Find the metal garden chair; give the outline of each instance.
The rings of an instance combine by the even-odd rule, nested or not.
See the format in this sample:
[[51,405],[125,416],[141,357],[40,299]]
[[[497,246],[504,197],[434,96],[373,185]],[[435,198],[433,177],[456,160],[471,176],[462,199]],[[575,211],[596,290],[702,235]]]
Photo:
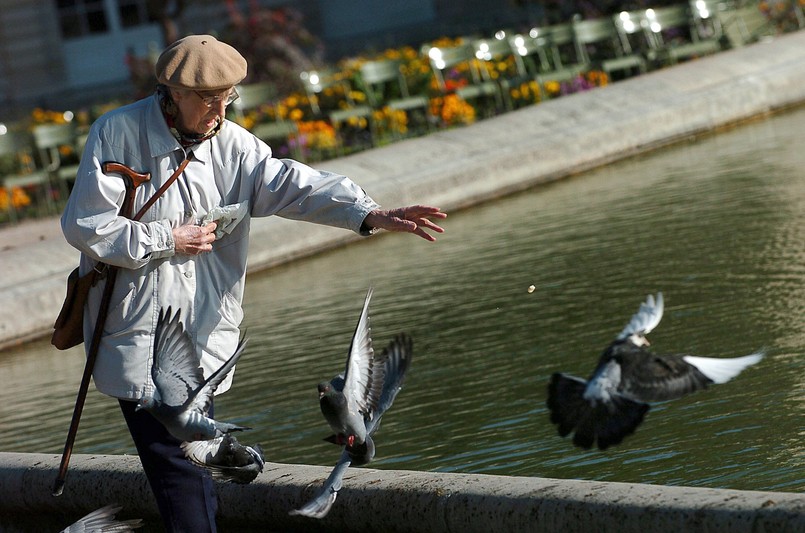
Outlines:
[[57,210],[53,201],[49,175],[47,171],[37,168],[33,163],[33,152],[35,148],[32,138],[28,132],[16,131],[8,131],[0,135],[0,158],[6,160],[9,165],[9,170],[0,175],[0,179],[6,195],[5,210],[10,222],[18,222],[22,214],[17,208],[17,190],[24,189],[34,193],[37,201],[42,203],[34,207],[43,214],[55,214]]
[[[364,62],[359,69],[361,81],[364,85],[369,104],[376,110],[386,107],[394,111],[402,111],[409,117],[416,115],[420,116],[425,130],[429,131],[433,129],[435,118],[431,115],[429,98],[425,95],[411,95],[406,79],[401,69],[401,63],[396,60],[377,60]],[[402,125],[397,123],[395,115],[391,114],[392,134],[396,137],[401,136]]]

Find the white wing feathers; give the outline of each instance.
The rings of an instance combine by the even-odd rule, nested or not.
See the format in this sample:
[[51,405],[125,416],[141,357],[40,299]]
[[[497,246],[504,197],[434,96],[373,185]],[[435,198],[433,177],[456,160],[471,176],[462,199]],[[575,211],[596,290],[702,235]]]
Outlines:
[[764,352],[758,352],[745,356],[733,358],[715,358],[691,356],[683,356],[684,360],[695,367],[703,374],[717,384],[725,383],[735,377],[747,367],[757,363],[764,357]]
[[372,346],[371,331],[368,313],[369,304],[374,290],[370,288],[367,294],[365,301],[351,344],[344,377],[345,381],[343,391],[347,399],[349,411],[353,413],[357,411],[365,414],[371,410],[372,367],[374,358],[374,352]]
[[634,334],[644,336],[653,330],[660,322],[662,318],[664,309],[664,303],[662,293],[658,292],[656,297],[649,295],[644,303],[642,303],[637,313],[634,314],[630,321],[617,337],[618,340],[623,340]]

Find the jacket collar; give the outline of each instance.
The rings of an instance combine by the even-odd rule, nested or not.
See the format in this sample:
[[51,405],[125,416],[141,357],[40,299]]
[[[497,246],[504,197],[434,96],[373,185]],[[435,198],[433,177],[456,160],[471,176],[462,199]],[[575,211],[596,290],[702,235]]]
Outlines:
[[210,142],[206,141],[187,149],[183,148],[179,142],[171,132],[162,113],[158,95],[156,93],[149,98],[145,115],[145,125],[148,136],[148,146],[151,157],[157,157],[166,155],[180,150],[185,156],[188,150],[192,150],[195,160],[204,163],[208,161],[211,153]]

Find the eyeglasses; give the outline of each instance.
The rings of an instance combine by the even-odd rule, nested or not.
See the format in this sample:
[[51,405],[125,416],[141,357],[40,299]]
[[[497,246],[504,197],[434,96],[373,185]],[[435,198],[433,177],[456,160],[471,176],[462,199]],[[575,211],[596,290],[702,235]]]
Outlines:
[[224,95],[204,96],[197,91],[193,91],[202,101],[206,107],[211,108],[223,101],[224,106],[228,106],[239,98],[239,95],[235,88],[233,87],[228,94]]

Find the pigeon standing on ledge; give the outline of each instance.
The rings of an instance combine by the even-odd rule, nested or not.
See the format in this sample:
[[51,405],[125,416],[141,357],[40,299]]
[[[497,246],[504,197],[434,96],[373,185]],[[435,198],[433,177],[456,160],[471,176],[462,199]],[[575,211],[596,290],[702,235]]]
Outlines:
[[208,415],[215,390],[234,367],[245,347],[247,338],[240,341],[234,354],[205,381],[200,363],[200,358],[190,336],[184,329],[179,310],[173,315],[170,307],[165,311],[160,311],[155,337],[152,373],[155,389],[151,395],[145,395],[138,401],[137,410],[143,409],[151,413],[176,438],[183,441],[209,440],[230,432],[248,429],[234,424],[216,421]]
[[737,358],[712,358],[680,354],[658,355],[648,350],[649,341],[646,337],[659,323],[663,316],[664,304],[662,293],[658,293],[656,298],[650,295],[623,330],[602,354],[595,369],[588,381],[562,373],[553,374],[549,383],[547,405],[550,410],[550,421],[558,426],[559,435],[565,437],[574,431],[573,444],[589,450],[595,443],[602,450],[619,443],[639,426],[650,407],[649,403],[675,399],[714,384],[725,383],[736,376],[747,367],[760,361],[764,354],[760,352]]
[[[345,446],[336,465],[314,498],[298,510],[292,510],[289,514],[318,518],[326,517],[342,486],[342,479],[350,465],[361,466],[369,463],[375,457],[375,445],[372,437],[377,430],[383,415],[390,407],[401,389],[412,358],[413,344],[411,337],[404,333],[397,335],[379,355],[375,356],[372,349],[368,316],[368,306],[372,293],[370,288],[351,345],[345,374],[337,376],[330,382],[319,383],[320,403],[322,412],[335,433],[326,440]],[[349,412],[350,408],[357,410],[359,417]]]

